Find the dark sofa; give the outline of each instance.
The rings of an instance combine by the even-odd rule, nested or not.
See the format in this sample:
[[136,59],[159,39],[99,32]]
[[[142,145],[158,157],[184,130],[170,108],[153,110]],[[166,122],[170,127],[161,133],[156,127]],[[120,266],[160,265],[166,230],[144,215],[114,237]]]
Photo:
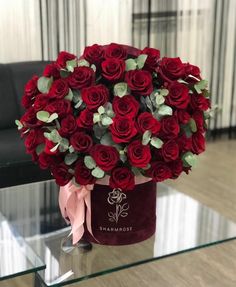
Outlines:
[[23,140],[20,139],[20,135],[15,125],[15,119],[19,119],[23,112],[23,108],[21,106],[21,100],[26,82],[34,75],[41,75],[44,68],[47,62],[36,61],[34,62],[25,62],[6,64],[0,64],[0,141],[0,188],[10,186],[48,179],[51,178],[49,171],[40,169],[36,164],[31,161],[31,156],[25,153],[25,150]]

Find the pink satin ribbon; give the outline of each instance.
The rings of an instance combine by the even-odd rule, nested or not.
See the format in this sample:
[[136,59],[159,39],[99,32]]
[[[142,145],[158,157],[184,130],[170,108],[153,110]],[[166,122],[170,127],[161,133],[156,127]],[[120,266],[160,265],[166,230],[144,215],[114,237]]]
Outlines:
[[[70,181],[67,185],[60,187],[59,198],[59,204],[62,215],[68,224],[70,223],[72,228],[73,244],[76,244],[82,237],[84,233],[85,211],[86,207],[86,222],[87,228],[91,235],[96,239],[92,233],[91,220],[91,192],[93,189],[94,185],[86,185],[78,187]],[[139,184],[146,183],[152,179],[145,177],[141,176],[139,177],[135,177],[135,184]],[[109,185],[109,176],[106,176],[102,179],[97,181],[96,184],[105,185]]]

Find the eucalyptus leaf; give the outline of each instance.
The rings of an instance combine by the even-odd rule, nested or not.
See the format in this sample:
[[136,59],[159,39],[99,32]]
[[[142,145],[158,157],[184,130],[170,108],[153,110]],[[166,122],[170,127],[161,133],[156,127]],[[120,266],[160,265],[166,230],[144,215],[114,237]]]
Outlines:
[[144,67],[146,59],[147,59],[148,55],[144,54],[142,54],[138,56],[136,60],[138,68],[141,69]]
[[161,119],[161,115],[159,115],[158,110],[155,110],[152,114],[154,118],[155,118],[159,121]]
[[98,113],[101,115],[105,113],[105,108],[102,106],[101,105],[98,109]]
[[52,113],[54,114],[51,114],[46,122],[49,123],[50,123],[56,119],[58,118],[58,114],[56,113]]
[[50,116],[49,112],[45,111],[38,111],[36,114],[37,119],[43,122],[47,122]]
[[74,59],[66,61],[66,67],[68,71],[73,72],[75,67],[77,67],[77,58]]
[[187,123],[187,125],[183,125],[182,128],[183,129],[185,133],[187,138],[190,138],[192,136],[192,132],[190,127]]
[[125,70],[127,71],[131,70],[135,70],[137,66],[137,62],[133,59],[127,59],[125,62],[126,66]]
[[74,163],[78,158],[78,155],[74,153],[68,153],[70,154],[66,154],[64,161],[66,165],[70,165]]
[[160,139],[156,137],[152,137],[150,144],[156,148],[159,149],[162,147],[163,143],[164,142]]
[[91,66],[91,70],[92,68],[95,73],[96,71],[96,67],[93,63]]
[[73,97],[73,93],[72,93],[71,89],[69,89],[69,93],[66,95],[64,99],[67,100],[72,101]]
[[161,105],[158,110],[159,115],[163,116],[168,115],[172,115],[173,113],[173,112],[172,108],[166,105]]
[[69,71],[63,70],[61,68],[60,73],[61,78],[66,78],[70,75]]
[[100,122],[101,118],[101,115],[98,113],[94,113],[93,116],[93,122],[94,124]]
[[128,87],[127,83],[123,82],[121,82],[114,85],[114,95],[117,96],[122,97],[126,95],[127,93]]
[[127,161],[127,156],[124,154],[120,154],[120,159],[123,163]]
[[101,138],[100,143],[101,141],[101,144],[105,145],[110,146],[114,145],[114,143],[112,139],[112,137],[110,133],[108,133],[104,134]]
[[66,138],[62,138],[60,142],[60,147],[59,147],[61,152],[63,152],[69,149],[69,142]]
[[151,101],[148,95],[147,97],[146,95],[145,100],[146,106],[148,107],[151,112],[153,112],[153,106]]
[[48,93],[49,90],[53,81],[53,78],[52,77],[50,78],[42,76],[42,77],[39,78],[37,82],[37,86],[38,90],[42,93]]
[[131,168],[134,175],[137,176],[141,176],[142,174],[140,171],[137,167],[133,167]]
[[200,94],[202,93],[203,92],[201,91],[206,89],[208,85],[208,81],[206,80],[201,80],[195,84],[194,87],[197,93]]
[[189,151],[185,153],[182,157],[182,159],[184,166],[194,166],[196,165],[197,157],[196,155],[191,152],[189,152]]
[[163,95],[159,94],[156,96],[156,97],[155,101],[157,106],[158,106],[162,104],[165,102],[165,99]]
[[101,121],[102,125],[107,126],[111,125],[113,122],[113,120],[109,117],[106,115],[102,115],[102,117]]
[[192,118],[191,118],[188,123],[192,132],[194,133],[197,132],[197,126],[195,120]]
[[86,60],[84,59],[80,59],[78,62],[78,66],[84,66],[89,67],[90,65],[90,63]]
[[36,154],[38,155],[42,153],[45,147],[45,144],[39,144],[36,148]]
[[55,152],[56,151],[60,144],[61,143],[57,143],[54,147],[50,149],[50,152]]
[[15,124],[17,125],[18,129],[19,130],[23,128],[23,124],[18,120],[15,120]]
[[84,157],[84,162],[85,166],[89,169],[94,169],[96,166],[96,162],[94,160],[91,156],[88,155]]
[[73,153],[75,150],[73,146],[69,146],[69,149],[68,149],[70,153]]
[[96,125],[93,126],[93,130],[96,138],[100,140],[101,138],[105,133],[107,129],[108,128],[102,127],[100,127],[100,126],[96,124]]
[[61,141],[62,139],[62,138],[56,129],[55,129],[53,130],[52,130],[50,134],[50,138],[49,139],[55,143],[57,143]]
[[151,131],[147,130],[146,130],[143,135],[142,139],[142,143],[143,145],[147,145],[149,142],[151,138]]
[[98,167],[96,167],[96,168],[92,170],[92,175],[97,178],[103,178],[105,174],[105,172],[101,169]]
[[161,89],[160,91],[160,95],[164,96],[164,97],[168,95],[169,93],[170,92],[166,89]]

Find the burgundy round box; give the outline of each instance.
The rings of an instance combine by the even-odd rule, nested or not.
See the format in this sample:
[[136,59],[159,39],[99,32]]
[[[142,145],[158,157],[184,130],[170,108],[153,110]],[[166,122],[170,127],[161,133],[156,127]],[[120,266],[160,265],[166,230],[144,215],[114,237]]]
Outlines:
[[113,189],[106,185],[101,185],[95,184],[94,188],[91,193],[91,206],[92,218],[91,218],[93,234],[97,241],[89,234],[87,230],[85,231],[84,238],[92,242],[107,245],[123,245],[136,243],[147,239],[155,233],[156,223],[156,183],[150,181],[145,183],[136,185],[133,191],[123,192],[119,189]]

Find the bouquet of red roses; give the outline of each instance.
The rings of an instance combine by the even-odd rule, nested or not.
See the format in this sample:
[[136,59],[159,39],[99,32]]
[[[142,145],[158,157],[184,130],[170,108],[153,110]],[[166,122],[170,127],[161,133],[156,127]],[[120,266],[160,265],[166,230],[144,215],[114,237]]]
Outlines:
[[210,105],[207,81],[201,78],[199,68],[188,63],[182,63],[180,58],[160,57],[160,51],[149,47],[142,50],[131,47],[112,43],[105,46],[95,45],[85,48],[83,55],[79,58],[67,52],[61,52],[56,61],[46,66],[42,77],[34,76],[26,85],[22,103],[26,110],[25,114],[16,123],[25,141],[26,150],[43,169],[49,168],[57,183],[62,186],[73,180],[74,184],[83,185],[93,184],[98,180],[108,175],[110,187],[125,190],[130,190],[134,188],[135,176],[142,175],[158,182],[171,178],[176,178],[183,172],[188,172],[194,164],[197,155],[205,150],[205,140],[204,136]]

